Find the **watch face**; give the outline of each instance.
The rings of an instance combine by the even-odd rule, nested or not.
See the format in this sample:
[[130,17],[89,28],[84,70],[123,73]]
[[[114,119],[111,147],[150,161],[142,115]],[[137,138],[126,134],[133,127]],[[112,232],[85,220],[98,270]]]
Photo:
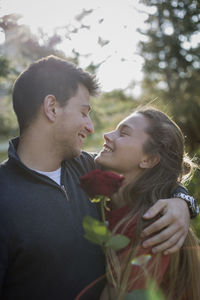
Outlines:
[[192,196],[184,194],[185,193],[176,193],[178,194],[174,194],[174,197],[180,198],[186,201],[187,202],[190,213],[191,218],[192,218],[196,217],[199,213],[199,207],[196,201]]

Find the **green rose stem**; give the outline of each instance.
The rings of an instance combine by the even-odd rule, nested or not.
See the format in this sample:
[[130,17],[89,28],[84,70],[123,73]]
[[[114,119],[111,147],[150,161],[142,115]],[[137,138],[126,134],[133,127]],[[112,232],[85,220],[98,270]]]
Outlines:
[[[101,216],[101,221],[95,219],[90,216],[85,216],[83,221],[83,225],[85,232],[85,236],[89,241],[99,245],[101,245],[104,255],[105,255],[106,265],[109,266],[108,259],[109,261],[108,252],[111,248],[114,252],[124,248],[129,244],[130,240],[129,238],[121,234],[112,234],[112,231],[107,226],[105,210],[110,210],[107,206],[107,201],[110,201],[110,196],[117,192],[121,186],[124,179],[123,177],[111,172],[109,172],[98,170],[93,170],[93,171],[81,177],[80,178],[80,186],[88,195],[92,203],[101,203],[99,208]],[[114,281],[112,273],[106,272],[107,280],[109,284],[109,276],[111,276],[110,281]],[[112,299],[110,292],[111,287],[108,283],[108,291],[109,299]]]
[[[102,221],[105,226],[107,226],[106,224],[105,211],[107,203],[106,204],[107,200],[105,196],[99,196],[100,202],[101,213]],[[119,286],[118,294],[119,293],[116,300],[120,300],[124,299],[124,293],[123,289],[121,290]],[[108,283],[107,287],[108,293],[108,298],[109,300],[113,300],[114,299],[111,295],[111,287]],[[104,253],[106,262],[107,265],[108,263],[108,258],[106,254],[106,250],[107,250],[106,246],[102,245],[102,249]],[[128,259],[127,261],[127,265],[125,269],[125,273],[126,272],[128,271],[126,270],[130,268],[128,266],[130,262]],[[109,278],[107,273],[106,275],[107,279],[107,282],[109,282]],[[132,249],[131,253],[132,255],[132,251],[133,251]],[[113,296],[116,297],[116,296],[117,295]]]
[[[99,196],[100,200],[101,215],[103,224],[106,226],[107,226],[106,223],[105,211],[107,203],[106,204],[107,200],[105,197],[106,196]],[[129,255],[129,256],[126,262],[126,265],[123,276],[124,277],[127,272],[129,273],[130,271],[130,266],[131,268],[130,262],[130,258],[131,258],[134,251],[134,248],[133,248]],[[121,289],[119,285],[118,289],[119,287],[118,293],[119,293],[116,300],[120,300],[124,299],[125,294],[124,296],[123,283],[123,278],[122,280],[122,285]],[[109,300],[113,300],[112,296],[111,295],[110,285],[108,283],[107,287],[108,293],[108,298]],[[108,263],[108,258],[106,254],[106,250],[107,250],[105,246],[102,246],[103,251],[105,256],[106,262],[107,265]],[[107,279],[107,282],[109,282],[109,278],[107,273],[106,275]],[[145,276],[147,275],[145,269]],[[116,298],[116,295],[115,296]]]
[[[104,224],[105,225],[106,225],[105,210],[106,204],[106,200],[104,196],[102,196],[100,200],[100,204],[101,210],[102,221]],[[108,295],[108,299],[111,300],[112,300],[110,287],[111,286],[107,285]],[[106,264],[108,263],[107,259],[108,260],[106,253],[106,248],[105,246],[101,247],[103,248],[104,256],[105,254]],[[106,274],[107,280],[109,282],[108,274]]]
[[102,222],[106,225],[105,210],[106,201],[105,197],[101,197],[100,205],[101,209]]

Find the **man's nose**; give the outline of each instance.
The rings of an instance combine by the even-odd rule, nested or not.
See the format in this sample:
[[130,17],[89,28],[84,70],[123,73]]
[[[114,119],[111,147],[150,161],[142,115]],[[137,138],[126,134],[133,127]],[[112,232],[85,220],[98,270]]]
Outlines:
[[88,121],[86,125],[87,132],[91,134],[94,132],[94,127],[91,119],[88,115]]

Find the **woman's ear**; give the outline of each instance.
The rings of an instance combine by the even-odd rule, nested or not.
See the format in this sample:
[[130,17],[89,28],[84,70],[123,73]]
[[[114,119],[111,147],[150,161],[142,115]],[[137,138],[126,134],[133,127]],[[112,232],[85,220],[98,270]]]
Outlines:
[[147,155],[143,158],[139,164],[140,168],[144,169],[151,168],[152,168],[160,162],[160,155],[158,154],[150,154],[152,155]]
[[47,95],[44,100],[43,105],[44,113],[46,117],[47,117],[49,121],[54,122],[56,118],[56,109],[57,101],[55,96],[53,95]]

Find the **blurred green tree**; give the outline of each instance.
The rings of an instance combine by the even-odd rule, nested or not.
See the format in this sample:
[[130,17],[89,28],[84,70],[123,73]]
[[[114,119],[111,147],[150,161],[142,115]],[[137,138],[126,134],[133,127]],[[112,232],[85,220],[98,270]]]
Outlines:
[[52,36],[48,36],[42,29],[40,29],[38,35],[34,35],[30,30],[28,26],[20,23],[21,16],[16,14],[10,14],[4,16],[0,18],[0,27],[3,31],[5,37],[4,42],[1,46],[1,52],[12,60],[12,65],[16,66],[16,71],[19,72],[29,63],[40,58],[48,55],[53,54],[64,57],[64,53],[56,49],[56,46],[61,42],[61,38],[55,31]]
[[1,140],[17,134],[17,125],[16,118],[13,112],[11,104],[11,90],[14,81],[20,72],[30,63],[42,57],[52,54],[65,58],[65,54],[61,51],[57,50],[57,46],[61,41],[61,39],[56,32],[51,36],[49,36],[40,29],[38,35],[32,34],[28,26],[20,24],[21,15],[12,14],[1,16],[0,19],[0,31],[4,38],[0,44],[0,120],[0,132]]
[[[57,50],[62,38],[70,38],[70,34],[75,34],[82,30],[85,26],[83,20],[87,15],[92,13],[92,10],[83,10],[80,15],[75,17],[76,21],[75,26],[68,24],[64,27],[65,35],[64,37],[63,36],[60,31],[55,29],[55,34],[48,36],[41,28],[36,36],[32,34],[28,26],[20,24],[20,16],[13,14],[7,15],[0,18],[0,28],[3,32],[5,37],[4,42],[0,46],[0,50],[9,60],[8,76],[4,77],[1,82],[4,87],[2,90],[5,92],[1,95],[0,101],[2,109],[0,112],[0,136],[9,137],[17,133],[17,127],[16,119],[11,106],[11,89],[14,81],[19,73],[30,63],[40,58],[50,54],[54,54],[60,57],[66,58],[65,54],[61,51]],[[93,110],[92,115],[95,126],[95,134],[88,139],[87,147],[94,149],[98,149],[102,144],[102,140],[103,132],[109,130],[118,118],[120,115],[122,119],[128,112],[128,108],[135,106],[134,99],[126,96],[122,90],[117,90],[111,93],[107,93],[93,100]],[[85,69],[95,75],[97,70],[104,61],[105,60],[95,63],[92,60]],[[72,52],[72,57],[67,57],[67,60],[79,65],[79,60],[82,55],[74,49]],[[99,101],[102,104],[99,106]],[[103,47],[105,43],[100,46]]]
[[0,77],[7,77],[7,76],[9,72],[9,63],[7,59],[3,56],[0,56]]
[[144,59],[144,65],[143,69],[144,73],[143,88],[144,94],[158,97],[182,129],[187,138],[188,149],[193,152],[199,148],[200,140],[200,124],[199,120],[200,112],[200,35],[200,9],[198,1],[184,0],[154,0],[150,1],[146,0],[140,2],[148,6],[148,17],[146,21],[146,28],[144,31],[140,30],[146,39],[140,42],[140,53]]
[[96,151],[100,150],[103,146],[104,141],[103,136],[104,133],[114,129],[117,124],[124,118],[132,112],[138,106],[138,102],[132,97],[126,95],[123,90],[119,89],[111,92],[104,93],[98,97],[92,98],[91,101],[92,110],[91,113],[91,117],[94,124],[95,134],[88,136],[87,141],[86,150],[92,151]]
[[[186,136],[186,143],[187,149],[191,155],[195,154],[198,163],[200,160],[200,83],[200,7],[198,1],[184,0],[154,0],[150,1],[146,0],[139,1],[148,7],[147,12],[146,26],[145,30],[138,30],[143,34],[144,38],[139,44],[139,50],[144,59],[144,79],[142,85],[144,94],[141,98],[150,98],[157,98],[158,107],[169,113],[181,128]],[[200,196],[199,175],[200,175],[198,170],[188,187],[190,193],[198,200]],[[198,217],[192,222],[199,237],[200,235],[200,218]]]

